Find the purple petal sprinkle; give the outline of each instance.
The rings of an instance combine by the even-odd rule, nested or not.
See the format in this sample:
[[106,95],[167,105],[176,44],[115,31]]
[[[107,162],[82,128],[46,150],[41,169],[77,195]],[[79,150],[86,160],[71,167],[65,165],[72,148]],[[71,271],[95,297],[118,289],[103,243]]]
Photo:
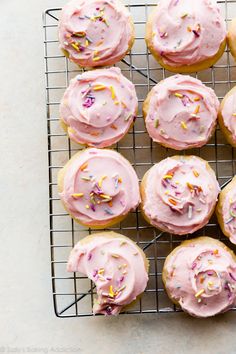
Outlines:
[[196,30],[192,30],[192,31],[196,37],[199,37],[200,35]]
[[184,106],[187,106],[190,101],[191,101],[189,97],[186,95],[184,95],[183,99],[182,97],[182,102]]
[[124,276],[121,276],[120,280],[118,281],[121,282],[124,280]]
[[95,208],[94,204],[90,204],[90,207],[93,212],[97,211],[95,209]]
[[212,271],[208,271],[207,274],[209,276],[213,276],[214,274],[214,272]]
[[96,277],[98,273],[98,270],[96,269],[94,270],[92,275],[94,276],[92,277]]
[[192,265],[191,269],[194,270],[197,265],[197,263],[195,261]]
[[88,255],[88,261],[90,261],[92,257],[92,254],[90,252]]
[[83,104],[84,107],[89,108],[94,104],[95,100],[94,96],[93,99],[90,95],[90,97],[86,97],[85,102]]
[[165,180],[163,178],[161,181],[162,184],[166,189],[167,185],[167,184]]

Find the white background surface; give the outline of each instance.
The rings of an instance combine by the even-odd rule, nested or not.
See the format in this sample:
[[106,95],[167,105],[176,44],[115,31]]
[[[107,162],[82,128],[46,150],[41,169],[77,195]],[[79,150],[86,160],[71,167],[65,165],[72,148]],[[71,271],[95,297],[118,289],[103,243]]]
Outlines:
[[231,313],[206,320],[193,319],[184,314],[127,316],[121,316],[117,318],[104,318],[59,319],[54,316],[53,309],[50,278],[48,218],[47,158],[46,121],[45,117],[44,86],[43,37],[41,15],[43,9],[55,6],[60,6],[65,2],[58,0],[0,0],[0,30],[1,46],[0,63],[1,77],[0,116],[1,117],[0,146],[1,171],[0,176],[1,204],[1,214],[0,301],[0,352],[9,352],[14,350],[18,353],[24,352],[52,353],[59,349],[61,353],[73,352],[87,354],[103,353],[116,354],[144,354],[155,353],[166,354],[203,353],[226,354],[236,353],[236,313]]

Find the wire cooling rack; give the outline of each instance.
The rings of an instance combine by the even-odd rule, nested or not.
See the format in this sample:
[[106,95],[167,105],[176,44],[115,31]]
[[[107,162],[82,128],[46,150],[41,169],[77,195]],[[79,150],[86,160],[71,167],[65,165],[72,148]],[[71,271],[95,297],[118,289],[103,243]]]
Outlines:
[[[80,147],[68,139],[66,135],[59,126],[59,102],[71,78],[82,71],[65,58],[58,48],[57,27],[61,8],[52,8],[44,11],[43,18],[45,57],[46,96],[48,143],[49,181],[50,235],[52,288],[55,313],[59,317],[74,317],[91,316],[93,303],[96,292],[94,284],[81,273],[66,273],[66,263],[72,247],[82,238],[95,230],[84,228],[75,223],[65,211],[58,197],[57,186],[57,172]],[[120,142],[115,146],[116,150],[123,154],[133,165],[140,179],[147,170],[154,164],[165,158],[177,154],[173,150],[164,148],[157,144],[152,143],[145,129],[141,111],[142,104],[150,89],[162,79],[173,74],[160,67],[147,50],[144,39],[145,26],[148,15],[156,4],[139,0],[134,3],[130,0],[127,5],[134,19],[136,34],[136,40],[131,52],[118,65],[122,70],[123,74],[135,84],[139,102],[139,114],[132,131]],[[162,232],[147,224],[138,210],[129,215],[125,220],[110,229],[121,233],[131,238],[144,250],[150,263],[149,278],[148,286],[143,296],[124,312],[129,314],[150,313],[169,313],[181,310],[172,304],[165,293],[161,279],[162,268],[166,255],[184,239],[189,237],[177,236]],[[200,149],[194,149],[188,153],[197,155],[207,160],[215,171],[219,182],[221,186],[226,185],[235,173],[235,158],[234,149],[226,143],[221,131],[217,128],[215,135],[208,144]],[[212,68],[192,75],[201,80],[208,86],[213,88],[220,99],[236,84],[236,65],[227,49],[220,61]],[[214,215],[208,225],[190,237],[205,235],[211,236],[228,242],[219,229]],[[227,24],[236,13],[236,0],[218,1],[222,13],[225,17]]]

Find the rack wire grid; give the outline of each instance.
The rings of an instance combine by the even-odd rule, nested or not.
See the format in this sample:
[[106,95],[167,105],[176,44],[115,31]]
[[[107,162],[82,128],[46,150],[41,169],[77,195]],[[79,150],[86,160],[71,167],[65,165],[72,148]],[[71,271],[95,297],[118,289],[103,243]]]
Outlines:
[[[69,140],[59,125],[59,104],[64,91],[69,83],[70,79],[82,71],[74,64],[68,61],[60,51],[58,47],[57,27],[61,8],[49,8],[43,14],[44,41],[45,49],[46,99],[47,117],[49,177],[50,238],[51,256],[51,269],[53,298],[55,313],[58,317],[76,317],[91,316],[93,303],[96,292],[95,284],[81,273],[66,273],[66,263],[72,247],[82,238],[96,230],[83,228],[73,221],[63,207],[58,197],[57,186],[57,172],[81,147]],[[118,65],[125,76],[130,79],[135,85],[139,101],[139,114],[132,130],[119,143],[114,146],[116,150],[125,156],[134,167],[140,179],[152,165],[169,156],[176,155],[175,151],[153,143],[146,132],[142,115],[142,104],[147,94],[152,87],[161,80],[173,74],[160,67],[148,51],[144,40],[145,26],[149,14],[156,4],[141,0],[137,1],[130,0],[127,5],[134,19],[136,34],[135,43],[130,53]],[[189,235],[182,237],[162,232],[146,223],[138,209],[129,215],[124,221],[109,229],[116,231],[129,237],[136,242],[145,252],[150,264],[148,285],[142,297],[129,307],[124,313],[134,314],[147,313],[173,313],[181,310],[171,303],[164,290],[161,278],[163,264],[166,257],[183,239],[187,239]],[[194,149],[187,153],[195,154],[207,160],[215,171],[219,182],[221,186],[226,185],[235,173],[235,151],[225,140],[218,126],[215,134],[209,143],[200,149]],[[208,86],[213,88],[220,100],[236,84],[236,64],[227,49],[218,63],[213,68],[191,75],[200,79]],[[208,235],[222,240],[229,245],[228,240],[224,237],[219,228],[214,215],[207,226],[190,236]],[[219,6],[227,24],[236,13],[236,0],[218,1]]]

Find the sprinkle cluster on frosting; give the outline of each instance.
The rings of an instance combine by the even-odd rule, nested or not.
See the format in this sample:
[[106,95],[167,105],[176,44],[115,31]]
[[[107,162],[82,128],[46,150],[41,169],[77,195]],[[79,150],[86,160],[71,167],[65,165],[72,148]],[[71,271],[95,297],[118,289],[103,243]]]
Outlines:
[[[179,75],[175,75],[162,81],[153,88],[150,94],[150,102],[147,97],[148,105],[145,121],[148,132],[152,139],[169,147],[179,150],[187,148],[200,147],[208,141],[213,132],[216,125],[219,106],[219,102],[213,90],[205,86],[201,81],[189,76]],[[144,108],[145,111],[145,103]]]
[[236,91],[234,88],[232,91],[227,94],[223,102],[223,106],[221,112],[222,117],[225,127],[229,130],[231,134],[231,138],[232,138],[234,143],[236,144]]
[[198,0],[192,2],[188,0],[161,0],[158,5],[152,18],[152,34],[151,45],[154,49],[161,56],[164,63],[168,65],[176,67],[186,65],[192,65],[203,61],[216,55],[221,44],[226,39],[226,27],[215,0]]
[[60,108],[60,115],[63,121],[68,127],[68,133],[71,138],[79,143],[99,147],[99,148],[109,146],[120,140],[128,131],[135,118],[138,106],[138,102],[134,85],[121,74],[121,70],[115,67],[108,69],[102,69],[85,72],[72,80],[63,97]]
[[114,219],[126,215],[129,211],[133,210],[138,206],[140,199],[138,180],[136,173],[128,161],[121,155],[117,151],[91,148],[78,153],[77,157],[72,159],[66,168],[63,184],[63,191],[59,194],[69,212],[79,221],[87,225],[102,227]]
[[154,226],[171,233],[178,234],[183,234],[192,233],[204,226],[208,221],[214,209],[220,189],[214,173],[205,161],[195,156],[182,157],[176,156],[177,157],[168,158],[153,166],[147,173],[143,183],[142,202],[143,212]]
[[236,262],[229,250],[220,242],[207,237],[203,237],[190,241],[185,242],[169,255],[164,266],[167,272],[166,281],[166,287],[167,291],[174,300],[179,302],[180,306],[186,311],[195,316],[200,317],[205,317],[212,316],[218,313],[223,312],[234,306],[236,295]]
[[73,272],[81,272],[87,275],[96,285],[98,297],[94,305],[93,310],[94,314],[100,313],[107,315],[115,315],[119,313],[124,306],[132,302],[140,294],[145,290],[148,279],[147,271],[141,251],[131,240],[121,235],[109,232],[106,238],[106,233],[96,234],[89,238],[77,243],[72,251],[68,261],[67,270]]
[[60,47],[68,53],[71,60],[84,67],[91,67],[105,65],[112,65],[121,59],[126,53],[132,44],[133,36],[133,26],[130,14],[126,7],[120,1],[114,0],[72,0],[63,7],[61,18],[59,24],[59,35]]

